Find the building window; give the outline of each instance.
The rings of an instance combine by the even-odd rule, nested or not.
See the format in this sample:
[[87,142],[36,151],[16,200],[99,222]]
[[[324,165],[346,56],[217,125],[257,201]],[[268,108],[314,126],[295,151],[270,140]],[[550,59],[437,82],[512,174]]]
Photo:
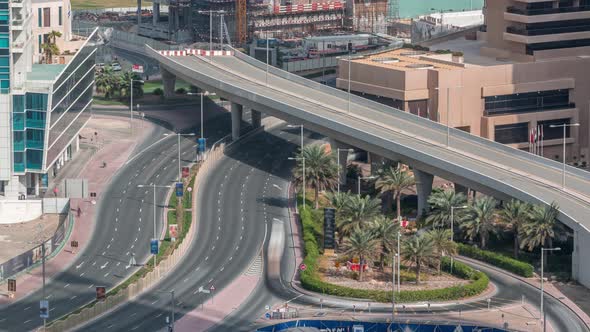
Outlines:
[[507,144],[514,144],[519,143],[528,142],[528,121],[523,123],[519,123],[495,126],[495,141],[500,143]]
[[564,89],[562,90],[555,90],[523,93],[497,96],[485,97],[485,108],[484,115],[489,116],[507,114],[514,114],[556,109],[571,108],[576,106],[569,102],[569,90]]
[[[551,125],[557,125],[570,124],[572,119],[566,118],[564,119],[557,119],[542,121],[538,121],[538,125],[543,127],[543,140],[559,139],[563,139],[563,127],[551,128]],[[570,128],[569,125],[566,129],[566,137],[570,137]]]
[[42,21],[43,23],[42,8],[38,8],[38,27],[42,27],[43,26]]
[[50,8],[43,8],[43,27],[50,27],[51,25],[51,21]]
[[61,5],[58,9],[58,20],[59,26],[62,26],[63,24],[62,12],[62,8]]

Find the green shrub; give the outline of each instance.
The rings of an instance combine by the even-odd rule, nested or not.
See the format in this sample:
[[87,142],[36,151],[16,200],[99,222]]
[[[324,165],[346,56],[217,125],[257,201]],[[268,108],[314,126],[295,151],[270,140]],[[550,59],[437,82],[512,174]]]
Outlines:
[[159,96],[163,96],[164,94],[164,92],[162,88],[156,88],[153,90],[153,94]]
[[[321,219],[314,220],[314,214],[308,209],[300,210],[300,217],[302,225],[305,257],[303,262],[308,268],[300,273],[301,284],[307,290],[336,296],[357,298],[381,302],[391,302],[392,291],[357,289],[331,284],[321,280],[318,274],[318,258],[320,254],[320,249],[318,245],[318,240],[321,236]],[[485,290],[489,283],[488,277],[483,273],[475,270],[465,264],[455,261],[453,267],[453,275],[472,281],[468,284],[455,286],[441,289],[412,291],[402,291],[396,294],[396,302],[433,301],[443,301],[454,300],[479,294]],[[442,264],[442,269],[450,269],[450,261],[449,257],[443,257]]]
[[524,277],[533,277],[533,266],[530,264],[493,252],[484,250],[471,246],[463,244],[458,245],[459,254],[471,258],[482,261]]
[[175,93],[178,94],[186,94],[187,90],[186,92],[186,89],[181,87],[181,88],[176,89]]

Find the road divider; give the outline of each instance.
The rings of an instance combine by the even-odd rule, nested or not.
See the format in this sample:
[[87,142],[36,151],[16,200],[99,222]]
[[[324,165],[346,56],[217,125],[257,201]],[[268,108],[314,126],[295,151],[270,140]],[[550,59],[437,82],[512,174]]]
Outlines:
[[[196,231],[196,213],[195,209],[198,190],[207,173],[214,168],[216,163],[224,154],[226,143],[224,141],[213,145],[207,156],[206,160],[197,165],[196,173],[192,182],[194,195],[192,195],[192,216],[189,229],[183,229],[174,245],[159,247],[163,257],[158,260],[157,266],[153,269],[152,260],[148,260],[147,264],[130,277],[123,283],[108,292],[106,297],[102,300],[95,300],[85,306],[50,323],[46,330],[50,332],[67,331],[83,325],[108,313],[153,287],[162,277],[172,271],[182,259],[189,248]],[[161,243],[171,243],[165,241]]]

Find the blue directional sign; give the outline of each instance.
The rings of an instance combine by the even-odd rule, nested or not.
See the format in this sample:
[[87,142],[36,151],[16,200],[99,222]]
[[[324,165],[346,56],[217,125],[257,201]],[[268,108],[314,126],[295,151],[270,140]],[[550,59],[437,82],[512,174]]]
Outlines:
[[40,303],[40,318],[44,318],[45,319],[49,318],[49,304],[47,300],[41,300]]
[[178,197],[182,197],[183,195],[183,183],[176,183],[176,187],[175,185],[176,191],[176,196]]
[[198,138],[197,142],[198,144],[198,152],[203,153],[206,151],[206,138]]
[[157,239],[151,239],[150,246],[150,250],[151,254],[156,255],[157,255],[159,251],[159,247],[158,246],[159,244]]

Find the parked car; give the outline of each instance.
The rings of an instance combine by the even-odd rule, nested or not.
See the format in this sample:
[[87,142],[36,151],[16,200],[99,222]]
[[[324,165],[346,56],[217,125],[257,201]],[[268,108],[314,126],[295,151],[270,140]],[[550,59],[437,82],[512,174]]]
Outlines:
[[121,71],[122,69],[121,64],[117,62],[113,62],[111,65],[112,70],[115,71]]

